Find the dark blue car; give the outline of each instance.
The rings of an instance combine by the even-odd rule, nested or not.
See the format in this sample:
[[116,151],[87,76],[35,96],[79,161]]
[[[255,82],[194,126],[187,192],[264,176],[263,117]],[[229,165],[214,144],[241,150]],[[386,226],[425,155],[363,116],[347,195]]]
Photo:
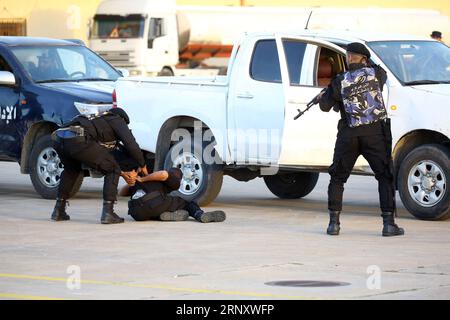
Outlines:
[[[43,198],[55,199],[63,167],[53,146],[50,134],[61,125],[69,121],[81,112],[91,113],[96,110],[108,109],[112,107],[112,95],[115,81],[123,75],[104,60],[79,42],[38,38],[18,37],[0,37],[0,161],[10,161],[19,162],[22,174],[30,174],[32,182],[36,190]],[[84,175],[81,175],[73,189],[73,195],[79,191]]]

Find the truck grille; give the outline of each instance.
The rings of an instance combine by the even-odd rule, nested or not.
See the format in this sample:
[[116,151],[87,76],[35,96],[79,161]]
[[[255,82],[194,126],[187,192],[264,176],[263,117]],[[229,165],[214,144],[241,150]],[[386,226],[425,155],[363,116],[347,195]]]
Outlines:
[[136,66],[134,62],[131,60],[135,57],[133,57],[133,52],[131,51],[98,51],[97,53],[103,58],[115,67],[134,67]]

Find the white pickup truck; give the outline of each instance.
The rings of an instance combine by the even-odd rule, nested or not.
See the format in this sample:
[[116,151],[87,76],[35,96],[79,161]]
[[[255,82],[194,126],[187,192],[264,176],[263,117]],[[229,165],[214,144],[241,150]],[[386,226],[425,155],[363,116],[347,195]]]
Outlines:
[[[325,113],[315,106],[296,122],[297,109],[304,109],[307,103],[327,85],[336,74],[345,71],[345,46],[351,42],[360,42],[366,45],[372,54],[371,62],[382,65],[389,75],[383,93],[393,128],[393,152],[397,185],[402,201],[409,212],[419,219],[436,220],[450,218],[450,66],[450,48],[436,41],[409,36],[304,31],[297,34],[272,34],[268,33],[246,34],[235,45],[230,61],[227,75],[207,78],[173,77],[151,78],[120,78],[116,86],[117,105],[125,109],[130,115],[132,129],[141,147],[154,159],[155,170],[176,166],[183,170],[184,177],[180,192],[183,197],[196,200],[204,205],[214,200],[221,188],[223,175],[229,175],[243,182],[262,176],[268,188],[278,197],[293,199],[307,196],[315,187],[320,172],[326,172],[332,160],[339,116],[336,112]],[[355,174],[373,174],[367,162],[361,156],[354,169]]]

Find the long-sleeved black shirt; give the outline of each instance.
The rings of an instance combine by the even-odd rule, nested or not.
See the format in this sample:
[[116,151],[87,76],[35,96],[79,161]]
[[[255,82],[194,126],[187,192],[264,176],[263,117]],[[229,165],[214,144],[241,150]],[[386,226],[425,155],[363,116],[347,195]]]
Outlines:
[[[342,82],[344,76],[343,72],[334,78],[326,90],[319,102],[320,107],[323,112],[328,112],[332,109],[337,112],[340,112],[341,116],[338,126],[338,134],[348,136],[364,136],[369,135],[382,134],[382,129],[380,121],[371,124],[353,128],[349,127],[347,123],[347,120],[341,94]],[[386,71],[378,65],[372,66],[370,67],[374,68],[376,77],[380,85],[382,91],[387,79]],[[349,64],[349,70],[351,71],[366,67],[368,67],[364,64]]]
[[86,116],[80,115],[76,117],[65,126],[67,127],[74,125],[81,125],[86,130],[89,137],[100,143],[105,143],[115,141],[121,141],[129,156],[141,167],[145,166],[145,160],[142,151],[136,141],[131,131],[123,118],[117,115],[108,113],[99,117],[89,120]]
[[142,151],[136,141],[131,131],[127,125],[124,119],[118,116],[107,116],[106,119],[116,135],[117,140],[121,141],[131,157],[138,163],[140,167],[145,166],[145,160]]

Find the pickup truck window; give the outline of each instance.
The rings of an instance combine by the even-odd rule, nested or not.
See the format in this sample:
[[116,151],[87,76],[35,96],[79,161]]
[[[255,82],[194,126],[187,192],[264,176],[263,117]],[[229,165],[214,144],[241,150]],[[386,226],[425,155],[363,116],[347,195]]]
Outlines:
[[164,19],[160,18],[151,18],[150,21],[149,31],[148,38],[148,47],[149,49],[153,48],[153,44],[154,40],[165,35],[164,24]]
[[279,62],[279,58],[277,46],[275,40],[261,40],[256,43],[252,58],[250,69],[250,74],[253,80],[268,82],[280,83],[282,82],[281,71]]
[[343,55],[332,50],[324,47],[320,47],[320,53],[318,61],[317,74],[317,83],[319,87],[327,87],[331,82],[334,77],[338,74],[346,70],[345,62],[345,58]]
[[120,77],[119,73],[104,61],[84,46],[43,46],[39,47],[33,46],[18,46],[11,49],[14,54],[33,80],[38,83],[47,82],[93,81],[115,81]]
[[286,57],[290,80],[290,84],[295,86],[296,85],[308,85],[308,83],[301,83],[301,74],[302,66],[307,45],[306,43],[298,41],[288,40],[284,40],[283,45]]
[[371,42],[367,44],[381,59],[402,84],[407,85],[432,84],[437,83],[450,83],[450,48],[440,42],[434,41],[381,41],[377,42]]

